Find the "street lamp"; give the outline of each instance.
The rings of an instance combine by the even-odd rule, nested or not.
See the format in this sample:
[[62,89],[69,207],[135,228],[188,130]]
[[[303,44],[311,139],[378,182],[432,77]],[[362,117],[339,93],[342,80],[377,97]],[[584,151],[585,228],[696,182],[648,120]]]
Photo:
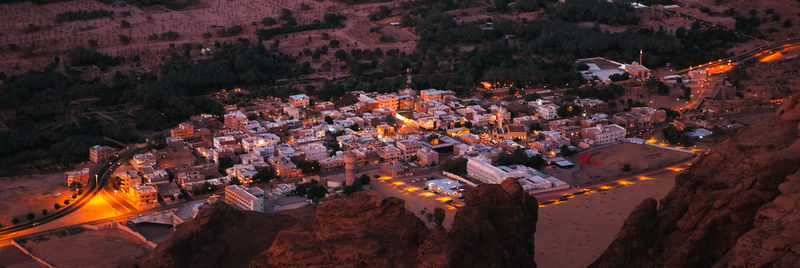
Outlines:
[[95,174],[95,186],[98,187],[98,174]]

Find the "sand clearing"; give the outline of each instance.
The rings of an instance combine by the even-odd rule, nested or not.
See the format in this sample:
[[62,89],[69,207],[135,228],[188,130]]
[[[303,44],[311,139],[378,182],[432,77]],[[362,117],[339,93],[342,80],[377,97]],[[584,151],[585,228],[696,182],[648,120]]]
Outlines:
[[635,181],[633,185],[576,197],[559,204],[545,206],[539,209],[539,216],[535,238],[536,253],[535,257],[537,265],[544,268],[556,267],[560,268],[585,267],[595,260],[612,241],[630,212],[643,200],[651,196],[659,200],[665,196],[674,185],[675,172],[665,171],[650,176],[653,180],[643,181]]
[[49,235],[45,241],[30,241],[22,245],[34,255],[57,267],[115,267],[132,261],[152,249],[126,232],[115,229],[104,229],[95,231],[86,231],[78,234],[65,236]]
[[16,217],[23,222],[27,213],[35,213],[37,218],[41,216],[42,209],[47,209],[49,212],[54,210],[53,203],[60,203],[73,193],[65,186],[64,174],[60,172],[41,175],[30,175],[0,178],[0,184],[4,185],[0,189],[0,224],[5,227],[12,225],[11,219]]
[[[582,153],[581,155],[590,155],[588,165],[582,165],[580,161],[575,161],[576,167],[571,169],[545,169],[544,172],[552,175],[557,178],[564,178],[564,180],[572,185],[583,185],[618,179],[672,165],[677,162],[684,161],[691,159],[694,155],[660,148],[652,146],[629,143],[622,143]],[[625,172],[621,170],[625,164],[630,165],[630,171]]]

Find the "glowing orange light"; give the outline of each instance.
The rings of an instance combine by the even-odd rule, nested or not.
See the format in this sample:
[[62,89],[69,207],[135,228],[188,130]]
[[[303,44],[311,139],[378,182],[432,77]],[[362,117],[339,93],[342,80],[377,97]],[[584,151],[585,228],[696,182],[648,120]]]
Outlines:
[[640,176],[638,177],[640,181],[645,181],[654,179],[651,177],[644,176]]
[[427,197],[431,197],[435,195],[434,193],[430,192],[424,192],[420,194],[420,196]]
[[486,90],[487,88],[487,90],[492,88],[492,84],[488,82],[481,82],[481,83]]
[[720,65],[713,67],[707,68],[707,73],[710,74],[716,74],[725,73],[729,71],[733,68],[735,64],[732,64],[730,63],[726,65]]
[[419,190],[419,187],[407,187],[403,189],[404,191],[409,192],[413,192]]
[[405,183],[400,181],[396,181],[391,183],[396,186],[405,185]]
[[633,182],[625,180],[621,180],[617,181],[617,183],[623,186],[628,186],[634,184]]
[[377,180],[382,181],[384,181],[392,179],[392,177],[387,176],[384,176],[377,178]]
[[657,143],[658,141],[657,139],[653,138],[649,139],[645,142],[650,143]]
[[668,167],[667,169],[671,171],[678,172],[685,170],[683,169],[685,168],[675,167]]
[[766,56],[759,59],[759,62],[765,62],[772,61],[778,59],[783,55],[782,52],[776,52]]
[[436,198],[436,200],[443,202],[447,202],[452,200],[452,198],[450,197],[445,196],[443,197]]
[[602,190],[608,190],[613,188],[613,187],[606,185],[602,185],[604,186],[600,186],[599,189]]

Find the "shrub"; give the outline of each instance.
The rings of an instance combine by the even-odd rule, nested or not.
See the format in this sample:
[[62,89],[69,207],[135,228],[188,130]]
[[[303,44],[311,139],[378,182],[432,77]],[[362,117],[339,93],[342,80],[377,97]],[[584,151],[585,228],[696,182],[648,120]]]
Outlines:
[[33,220],[35,218],[35,214],[33,213],[28,213],[26,217],[29,220]]

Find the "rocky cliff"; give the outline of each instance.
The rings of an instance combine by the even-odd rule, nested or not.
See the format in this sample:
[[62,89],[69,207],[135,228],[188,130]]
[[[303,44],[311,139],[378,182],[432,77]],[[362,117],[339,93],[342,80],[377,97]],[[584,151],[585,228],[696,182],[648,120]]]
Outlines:
[[800,142],[797,135],[800,130],[800,105],[797,98],[792,98],[783,104],[775,116],[744,130],[717,146],[695,165],[676,178],[676,185],[666,197],[657,204],[653,199],[646,200],[633,211],[610,246],[590,267],[792,267],[800,263],[800,195]]
[[309,206],[291,211],[272,214],[266,217],[261,213],[237,210],[221,202],[202,207],[194,220],[178,226],[175,233],[170,238],[163,242],[150,254],[146,256],[138,263],[138,267],[246,267],[251,259],[267,249],[274,240],[279,231],[309,220],[313,215],[313,208]]
[[465,197],[465,205],[455,215],[452,230],[446,231],[441,225],[444,218],[444,209],[435,210],[436,228],[428,229],[421,220],[405,209],[403,199],[385,198],[373,192],[361,192],[351,196],[323,202],[314,208],[308,207],[286,213],[266,214],[237,211],[223,204],[216,204],[202,210],[197,219],[178,226],[176,234],[157,248],[138,265],[142,267],[325,267],[535,267],[533,240],[537,217],[538,203],[534,198],[526,194],[515,180],[508,180],[499,185],[481,185]]

